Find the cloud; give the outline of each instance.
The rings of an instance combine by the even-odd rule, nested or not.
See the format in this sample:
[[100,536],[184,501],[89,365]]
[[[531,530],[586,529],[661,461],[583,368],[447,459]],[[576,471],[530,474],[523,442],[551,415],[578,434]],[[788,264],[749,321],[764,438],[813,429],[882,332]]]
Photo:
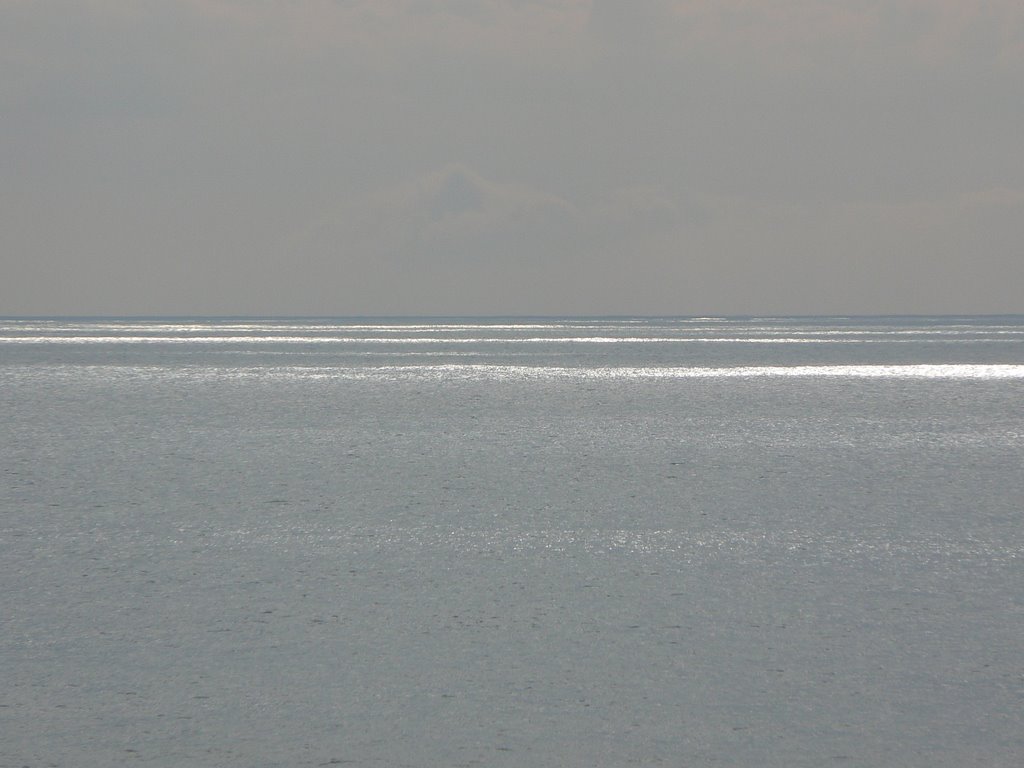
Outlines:
[[[689,227],[702,227],[706,214],[696,196],[676,198],[667,190],[645,184],[610,189],[586,201],[572,201],[536,187],[487,178],[465,163],[452,163],[336,206],[296,237],[289,248],[299,269],[283,280],[323,286],[362,285],[365,293],[372,296],[385,284],[402,286],[388,295],[388,301],[403,302],[428,315],[454,303],[463,312],[549,312],[560,304],[582,312],[592,299],[611,312],[616,304],[608,291],[625,290],[635,299],[665,290],[655,286],[679,256],[679,243]],[[486,286],[490,299],[466,296],[466,286]]]
[[352,231],[352,240],[369,252],[405,260],[421,258],[485,258],[496,251],[507,253],[518,243],[537,245],[545,236],[569,226],[576,214],[574,207],[563,199],[527,186],[489,181],[465,164],[456,163],[410,179],[370,195],[352,211],[342,211],[339,218]]
[[466,164],[454,163],[396,184],[334,209],[310,227],[302,237],[303,247],[321,251],[327,243],[346,242],[375,258],[412,262],[558,260],[578,262],[580,256],[668,232],[677,233],[681,227],[700,226],[708,214],[697,196],[675,197],[668,190],[648,184],[613,188],[595,196],[593,200],[574,202],[534,187],[486,179]]
[[594,229],[603,232],[613,232],[621,236],[635,235],[637,231],[652,232],[700,223],[705,215],[700,201],[692,198],[680,200],[663,188],[653,185],[631,185],[613,189],[601,196],[588,213],[588,219],[592,222]]
[[[897,310],[898,290],[917,297],[918,274],[942,274],[955,284],[987,286],[994,310],[1020,305],[1005,288],[1020,282],[1012,253],[1022,239],[1019,190],[1024,189],[1024,156],[1019,150],[1024,104],[1017,96],[1024,69],[1024,6],[1015,0],[780,1],[618,0],[167,0],[29,0],[0,3],[0,257],[3,261],[0,301],[10,311],[104,312],[505,311],[684,311],[742,311],[776,301],[778,311],[827,310],[845,293],[861,299],[861,310]],[[934,284],[932,309],[964,309],[949,288]],[[877,276],[886,274],[892,301],[880,302]]]
[[[454,300],[465,312],[512,311],[512,306],[495,303],[495,291],[527,296],[565,285],[580,215],[576,207],[562,198],[526,185],[490,180],[465,163],[452,163],[333,205],[290,238],[286,247],[292,267],[276,281],[285,293],[320,296],[324,302],[332,289],[336,300],[363,311],[437,314]],[[479,297],[465,291],[471,286],[480,291]]]

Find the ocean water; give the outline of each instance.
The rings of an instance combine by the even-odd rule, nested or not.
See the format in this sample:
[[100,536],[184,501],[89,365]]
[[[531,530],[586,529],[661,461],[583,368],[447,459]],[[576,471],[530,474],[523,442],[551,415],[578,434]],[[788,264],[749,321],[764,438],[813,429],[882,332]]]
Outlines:
[[0,328],[0,766],[561,766],[1018,766],[1024,750],[1024,317],[943,318],[379,319],[5,319]]

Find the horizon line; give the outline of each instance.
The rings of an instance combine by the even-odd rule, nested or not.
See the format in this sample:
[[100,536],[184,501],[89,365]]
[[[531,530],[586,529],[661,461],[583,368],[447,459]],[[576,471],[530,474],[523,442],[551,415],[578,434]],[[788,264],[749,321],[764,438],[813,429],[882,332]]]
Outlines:
[[831,314],[809,313],[727,313],[665,314],[661,313],[547,314],[510,313],[504,314],[306,314],[37,314],[0,315],[0,321],[35,320],[168,320],[184,319],[235,320],[434,320],[453,319],[499,320],[512,319],[626,319],[633,320],[658,319],[739,320],[802,319],[868,319],[883,318],[906,319],[961,318],[993,318],[1024,317],[1024,312],[994,312],[962,313],[843,313]]

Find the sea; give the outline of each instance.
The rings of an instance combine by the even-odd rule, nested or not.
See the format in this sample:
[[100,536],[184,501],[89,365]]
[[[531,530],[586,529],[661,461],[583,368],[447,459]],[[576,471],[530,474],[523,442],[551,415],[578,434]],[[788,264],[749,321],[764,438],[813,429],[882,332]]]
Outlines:
[[0,318],[0,768],[147,766],[587,767],[1020,766],[1024,760],[1024,317],[389,318]]

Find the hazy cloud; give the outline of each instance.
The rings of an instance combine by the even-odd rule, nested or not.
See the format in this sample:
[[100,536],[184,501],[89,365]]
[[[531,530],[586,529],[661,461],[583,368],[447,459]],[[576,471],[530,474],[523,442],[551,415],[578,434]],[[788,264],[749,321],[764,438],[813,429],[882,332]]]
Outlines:
[[466,165],[456,163],[410,179],[333,209],[321,220],[312,224],[311,237],[320,243],[306,242],[308,246],[323,251],[326,242],[349,244],[376,258],[385,257],[408,261],[425,258],[491,258],[493,246],[510,238],[533,238],[546,230],[567,226],[575,215],[574,207],[557,197],[527,187],[488,181]]
[[0,289],[0,312],[525,312],[1024,311],[1011,286],[1021,282],[1024,170],[1018,127],[1024,123],[1024,6],[1014,0],[867,0],[863,2],[703,0],[347,0],[244,2],[240,0],[11,0],[0,5]]

